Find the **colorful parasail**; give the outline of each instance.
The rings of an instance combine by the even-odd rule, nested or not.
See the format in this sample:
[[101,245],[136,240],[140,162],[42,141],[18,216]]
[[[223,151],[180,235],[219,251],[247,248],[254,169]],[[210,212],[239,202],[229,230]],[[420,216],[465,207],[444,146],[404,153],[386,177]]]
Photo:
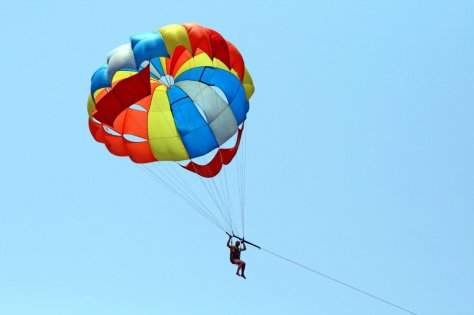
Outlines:
[[[249,109],[249,100],[254,92],[253,81],[237,48],[216,31],[194,23],[166,25],[155,32],[143,33],[131,36],[130,42],[114,49],[107,55],[107,64],[96,70],[92,77],[88,101],[89,129],[95,140],[104,144],[111,153],[118,156],[127,156],[137,164],[167,161],[185,161],[182,167],[205,178],[215,177],[233,160],[239,149],[244,125]],[[211,155],[204,164],[198,163],[196,158]],[[233,145],[229,148],[228,143],[232,137]]]

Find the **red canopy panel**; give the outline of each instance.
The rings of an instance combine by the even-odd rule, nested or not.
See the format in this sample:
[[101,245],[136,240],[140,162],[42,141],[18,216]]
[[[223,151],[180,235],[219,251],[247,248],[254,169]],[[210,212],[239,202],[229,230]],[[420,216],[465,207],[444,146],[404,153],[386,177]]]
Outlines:
[[96,122],[92,119],[90,118],[88,119],[89,125],[89,129],[92,135],[97,142],[105,143],[105,139],[104,134],[105,133],[103,129],[102,124]]
[[240,53],[234,45],[229,42],[227,42],[229,54],[230,62],[230,68],[233,68],[238,74],[240,81],[242,82],[244,77],[245,71],[245,67],[243,58]]
[[181,46],[178,46],[174,51],[170,61],[169,72],[171,76],[175,77],[176,73],[185,62],[192,58],[192,55],[187,51],[185,47]]
[[211,29],[206,29],[207,32],[210,40],[212,52],[213,57],[218,59],[224,63],[227,67],[231,68],[229,57],[229,52],[227,42],[219,33]]
[[112,126],[116,117],[127,108],[137,102],[151,93],[150,84],[150,72],[149,65],[136,74],[119,82],[102,98],[97,102],[96,107],[97,112],[92,116],[102,123]]
[[212,52],[210,40],[207,32],[205,28],[200,25],[193,23],[186,23],[182,25],[186,28],[188,35],[192,48],[192,53],[195,57],[195,55],[199,54],[199,51],[205,52],[209,56],[212,58]]

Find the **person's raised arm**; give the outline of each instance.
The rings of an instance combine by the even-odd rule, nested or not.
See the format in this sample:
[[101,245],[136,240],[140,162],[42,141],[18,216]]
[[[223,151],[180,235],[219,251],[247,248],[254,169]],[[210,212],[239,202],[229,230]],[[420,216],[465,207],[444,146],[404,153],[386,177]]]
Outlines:
[[232,236],[231,235],[227,233],[229,236],[229,238],[227,242],[227,247],[231,248],[231,242]]
[[246,244],[245,240],[242,241],[243,247],[241,250],[244,251],[246,250],[246,247],[245,242]]

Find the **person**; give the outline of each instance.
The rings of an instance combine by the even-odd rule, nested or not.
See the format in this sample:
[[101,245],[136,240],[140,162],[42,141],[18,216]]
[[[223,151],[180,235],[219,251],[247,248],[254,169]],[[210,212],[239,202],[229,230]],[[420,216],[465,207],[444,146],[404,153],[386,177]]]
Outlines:
[[235,245],[232,245],[231,241],[232,237],[230,234],[228,239],[227,246],[230,250],[230,262],[233,264],[238,265],[236,275],[240,276],[246,279],[245,274],[244,275],[246,263],[242,260],[240,259],[241,253],[241,252],[246,250],[245,240],[244,242],[243,240],[243,246],[244,247],[240,248],[240,241],[236,241]]

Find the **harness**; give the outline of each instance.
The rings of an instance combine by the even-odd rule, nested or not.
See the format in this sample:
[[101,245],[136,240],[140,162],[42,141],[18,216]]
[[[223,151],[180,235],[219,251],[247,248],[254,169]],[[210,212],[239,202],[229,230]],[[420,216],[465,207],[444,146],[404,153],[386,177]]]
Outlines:
[[241,250],[240,247],[238,247],[234,245],[232,247],[233,250],[231,252],[231,259],[240,259]]

